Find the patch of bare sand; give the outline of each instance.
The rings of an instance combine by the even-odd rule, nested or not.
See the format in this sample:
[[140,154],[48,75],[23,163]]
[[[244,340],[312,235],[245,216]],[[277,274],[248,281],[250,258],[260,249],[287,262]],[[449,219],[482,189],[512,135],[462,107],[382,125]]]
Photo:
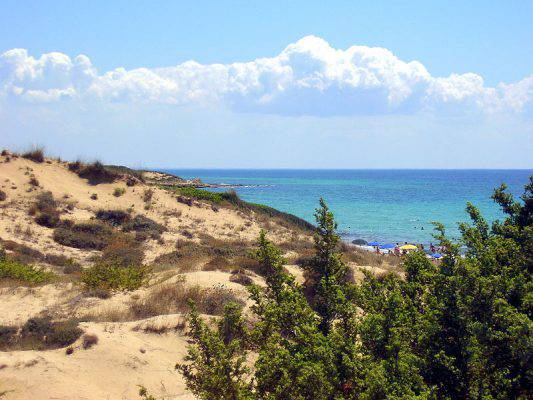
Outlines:
[[[93,400],[110,399],[138,399],[138,385],[144,385],[157,399],[195,399],[186,389],[182,377],[174,368],[176,362],[181,361],[186,353],[186,338],[178,333],[148,334],[136,328],[140,322],[129,323],[85,323],[80,326],[88,333],[98,336],[98,343],[89,349],[84,350],[79,340],[74,346],[74,353],[66,356],[65,349],[46,351],[21,351],[0,353],[0,393],[5,391],[4,398],[8,400],[44,399],[66,400],[77,399]],[[178,320],[179,316],[166,316],[170,320]]]

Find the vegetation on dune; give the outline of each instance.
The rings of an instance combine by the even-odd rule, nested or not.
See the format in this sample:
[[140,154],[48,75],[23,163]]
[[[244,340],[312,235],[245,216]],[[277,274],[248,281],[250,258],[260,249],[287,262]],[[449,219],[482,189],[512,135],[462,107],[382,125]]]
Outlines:
[[113,228],[105,224],[90,222],[80,223],[64,222],[54,230],[53,238],[58,243],[65,246],[83,249],[87,249],[100,250],[104,249],[107,244],[116,233]]
[[52,192],[45,192],[38,195],[35,202],[30,209],[29,212],[30,215],[35,215],[35,222],[40,225],[46,227],[53,228],[59,225],[60,219],[60,213],[58,209],[58,203],[53,197]]
[[37,163],[41,163],[44,162],[44,148],[40,147],[36,147],[25,152],[20,155],[24,158],[28,159]]
[[[391,273],[379,276],[368,273],[360,284],[352,283],[340,254],[333,216],[323,201],[316,214],[315,255],[307,265],[306,281],[303,287],[284,271],[281,251],[261,234],[256,256],[266,277],[267,287],[250,286],[252,322],[246,321],[239,305],[229,303],[216,326],[205,323],[194,306],[188,316],[189,334],[192,341],[186,361],[177,365],[190,391],[202,399],[444,399],[526,399],[531,397],[532,328],[531,269],[533,262],[533,181],[532,177],[520,202],[513,199],[502,187],[496,190],[493,197],[506,214],[506,219],[489,226],[475,207],[469,203],[466,208],[472,223],[460,224],[461,240],[455,243],[446,237],[443,225],[436,224],[437,238],[446,251],[441,263],[434,263],[421,252],[413,252],[404,258],[405,279]],[[461,245],[467,248],[463,257],[458,251]]]
[[50,280],[54,275],[50,272],[39,269],[31,265],[25,264],[5,258],[6,259],[0,259],[0,278],[7,278],[23,282],[29,284],[40,284]]
[[[242,210],[253,211],[267,216],[271,218],[278,218],[305,230],[310,230],[315,229],[313,225],[303,219],[291,214],[283,212],[268,206],[260,204],[247,202],[241,199],[234,190],[223,192],[214,192],[192,187],[180,187],[176,188],[173,188],[179,196],[177,200],[187,204],[187,198],[192,199],[206,201],[210,202],[216,205],[230,204]],[[190,201],[188,205],[192,205]]]
[[114,189],[113,194],[116,197],[120,197],[126,193],[126,189],[118,187]]
[[137,289],[146,283],[149,273],[149,268],[141,266],[121,266],[110,264],[100,262],[89,268],[84,269],[81,274],[81,281],[90,289],[115,290],[133,290]]
[[55,322],[49,317],[36,317],[28,320],[21,328],[10,326],[0,326],[0,351],[31,350],[45,350],[61,348],[71,345],[81,336],[83,332],[78,326],[77,321],[72,320]]
[[32,285],[35,284],[40,284],[50,280],[54,275],[50,272],[39,269],[33,266],[16,261],[8,257],[0,244],[0,279],[5,278],[10,279]]
[[83,164],[71,163],[72,167],[68,166],[72,171],[77,173],[80,177],[88,180],[89,184],[94,185],[105,183],[112,183],[119,178],[120,174],[114,170],[106,167],[105,165],[98,161],[93,162],[95,163],[85,165]]

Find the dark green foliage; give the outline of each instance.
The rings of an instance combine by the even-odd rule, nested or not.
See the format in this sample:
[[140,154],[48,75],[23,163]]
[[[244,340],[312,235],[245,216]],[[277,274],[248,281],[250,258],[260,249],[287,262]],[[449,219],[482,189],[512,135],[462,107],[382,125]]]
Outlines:
[[321,318],[321,331],[327,335],[333,321],[339,317],[347,301],[346,296],[347,292],[346,285],[348,281],[348,268],[341,258],[339,247],[340,238],[336,233],[337,226],[332,213],[328,208],[324,200],[320,198],[320,206],[315,213],[317,224],[315,236],[315,250],[316,254],[312,260],[304,266],[306,273],[306,282],[307,292],[311,299],[311,303]]
[[0,190],[0,201],[4,201],[8,198],[7,197],[6,193],[2,190]]
[[199,200],[203,200],[212,202],[216,204],[222,203],[225,199],[225,193],[219,192],[213,192],[205,190],[194,188],[196,187],[183,187],[176,189],[177,193],[187,197],[192,198]]
[[244,350],[247,332],[240,308],[232,304],[228,304],[223,317],[219,323],[216,330],[211,329],[200,317],[194,306],[189,315],[190,336],[195,342],[203,344],[199,347],[191,347],[186,358],[187,363],[175,365],[177,369],[183,374],[189,390],[199,398],[207,400],[238,400],[253,399],[251,384],[245,379],[249,369],[246,365],[246,351]]
[[[475,207],[468,203],[467,208],[472,224],[460,224],[461,240],[455,244],[445,237],[443,226],[437,224],[437,237],[446,254],[438,264],[421,252],[410,253],[404,260],[405,277],[391,273],[376,277],[368,272],[360,285],[350,283],[347,267],[340,258],[333,216],[323,201],[316,214],[315,256],[305,264],[308,271],[306,293],[284,270],[281,252],[261,234],[255,255],[267,282],[266,289],[251,285],[253,323],[244,325],[239,309],[229,310],[216,329],[209,328],[193,310],[190,316],[192,345],[186,363],[178,366],[192,392],[204,399],[325,399],[378,400],[393,399],[494,400],[531,398],[532,334],[532,259],[533,183],[531,179],[521,202],[516,202],[502,187],[496,190],[493,197],[507,215],[505,220],[490,227]],[[253,351],[254,366],[249,370],[244,367],[244,359],[250,359]],[[466,247],[466,254],[461,256],[458,249],[462,245]]]

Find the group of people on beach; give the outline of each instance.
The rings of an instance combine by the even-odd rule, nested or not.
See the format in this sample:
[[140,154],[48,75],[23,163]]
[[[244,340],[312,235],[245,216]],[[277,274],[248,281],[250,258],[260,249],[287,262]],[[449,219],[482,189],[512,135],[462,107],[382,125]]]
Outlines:
[[[399,257],[408,253],[409,251],[416,250],[428,253],[428,254],[432,255],[437,254],[445,250],[440,246],[434,246],[433,243],[430,243],[429,248],[429,253],[426,250],[423,244],[411,245],[405,241],[404,244],[396,243],[396,246],[394,248],[386,249],[386,251],[382,251],[385,249],[381,249],[379,245],[374,247],[376,254],[386,254]],[[407,247],[409,248],[402,248]]]

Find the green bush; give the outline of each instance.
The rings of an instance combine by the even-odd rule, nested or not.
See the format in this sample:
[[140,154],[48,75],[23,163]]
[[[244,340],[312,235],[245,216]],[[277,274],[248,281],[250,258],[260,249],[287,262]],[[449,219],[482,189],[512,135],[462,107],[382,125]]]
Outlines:
[[213,192],[192,187],[183,187],[176,190],[177,193],[187,197],[194,198],[194,199],[207,201],[218,204],[223,203],[224,199],[223,193]]
[[7,278],[31,284],[40,284],[50,280],[53,276],[53,274],[26,264],[25,264],[4,258],[0,260],[0,278]]
[[437,262],[420,251],[410,253],[402,259],[403,274],[391,273],[376,275],[366,270],[363,282],[354,283],[350,278],[348,265],[343,261],[336,221],[323,200],[316,212],[315,254],[305,266],[305,282],[302,287],[284,268],[283,253],[262,234],[255,255],[266,279],[266,288],[252,285],[249,289],[252,315],[245,321],[239,308],[229,305],[217,325],[203,321],[194,307],[189,315],[188,324],[192,344],[183,363],[177,365],[190,391],[201,399],[373,399],[464,400],[531,399],[531,372],[533,345],[531,338],[533,241],[533,177],[531,177],[521,201],[516,201],[503,185],[492,195],[505,214],[505,220],[489,224],[470,202],[466,209],[472,222],[459,224],[460,242],[447,238],[443,225],[437,223],[435,237],[444,250],[442,259]]
[[102,263],[98,263],[87,269],[83,270],[81,280],[88,288],[92,289],[115,290],[135,290],[142,286],[147,280],[149,272],[148,268],[134,266],[124,267],[109,265]]
[[127,189],[118,187],[114,189],[113,194],[115,197],[119,197],[125,194]]
[[2,190],[0,190],[0,201],[4,201],[8,198],[7,197],[6,193]]

